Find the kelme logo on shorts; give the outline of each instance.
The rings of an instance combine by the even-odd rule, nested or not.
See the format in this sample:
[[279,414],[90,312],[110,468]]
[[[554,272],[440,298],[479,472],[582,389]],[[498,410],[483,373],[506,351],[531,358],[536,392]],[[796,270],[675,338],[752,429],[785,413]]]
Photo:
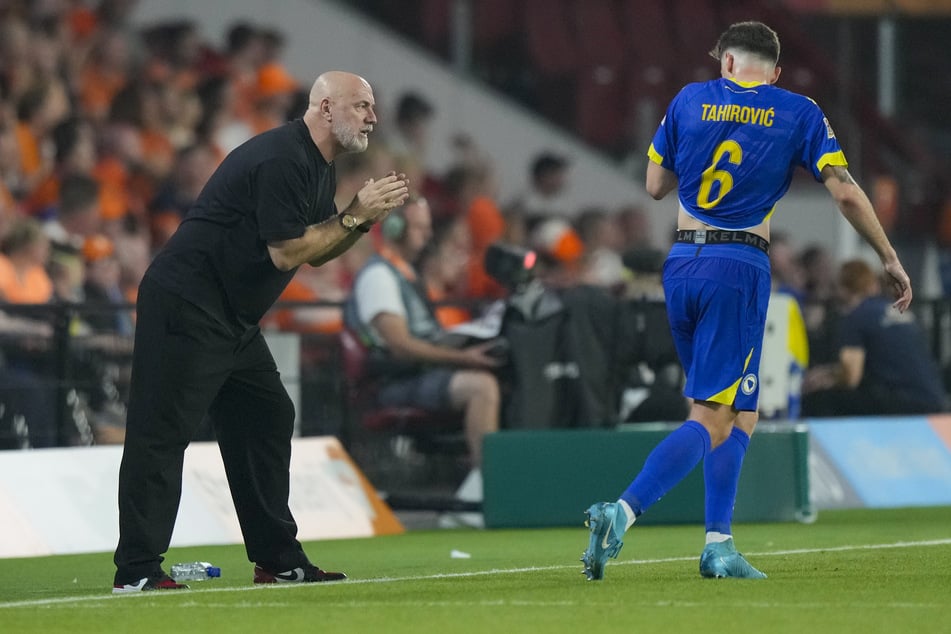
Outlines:
[[751,395],[755,391],[757,387],[757,376],[751,373],[746,375],[742,378],[740,386],[743,393],[747,395]]

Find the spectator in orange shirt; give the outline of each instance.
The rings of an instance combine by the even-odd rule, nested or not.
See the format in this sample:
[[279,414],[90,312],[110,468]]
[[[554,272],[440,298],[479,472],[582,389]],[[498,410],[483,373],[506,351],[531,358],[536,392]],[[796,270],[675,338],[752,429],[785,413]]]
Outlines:
[[25,304],[43,304],[49,302],[53,294],[52,283],[46,271],[50,252],[50,244],[39,222],[31,218],[22,218],[14,222],[0,243],[0,296],[5,302]]
[[169,174],[174,162],[174,148],[163,127],[162,108],[160,97],[162,86],[157,83],[138,82],[129,85],[118,94],[113,102],[109,117],[111,123],[123,124],[134,127],[139,133],[142,155],[142,166],[153,180],[161,180]]
[[140,134],[134,126],[124,123],[108,123],[99,135],[100,155],[92,174],[100,186],[100,211],[103,219],[110,220],[122,218],[126,216],[143,217],[146,209],[145,200],[140,197],[144,194],[135,189],[132,184],[134,172],[142,161],[142,150]]
[[[12,414],[24,417],[27,429],[28,446],[37,448],[57,445],[56,412],[56,396],[48,377],[40,378],[43,359],[42,351],[50,349],[49,343],[53,333],[49,322],[32,313],[20,314],[16,311],[5,309],[0,312],[0,330],[5,336],[4,363],[0,365],[0,399]],[[14,221],[0,242],[0,301],[15,304],[45,304],[50,301],[53,291],[52,283],[45,270],[49,254],[49,243],[36,219],[21,217]]]
[[68,115],[69,103],[61,81],[46,81],[36,85],[25,93],[18,102],[16,135],[20,153],[20,168],[24,178],[24,191],[31,192],[49,173],[53,167],[52,161],[46,155],[43,149],[50,140],[49,136],[56,125]]
[[288,114],[300,87],[295,78],[278,62],[268,62],[259,68],[257,74],[257,86],[254,109],[250,116],[253,132],[257,134],[285,123],[289,119]]
[[[257,70],[264,63],[268,48],[259,30],[245,22],[236,22],[228,29],[226,51],[229,83],[236,99],[230,104],[232,108],[231,115],[248,122],[257,89]],[[227,147],[225,151],[230,151],[233,147]]]
[[252,136],[251,127],[248,122],[237,116],[235,103],[240,99],[232,82],[223,77],[212,77],[202,82],[196,91],[202,106],[202,116],[196,127],[197,140],[211,143],[219,154],[219,162],[229,152]]
[[460,289],[465,287],[470,255],[471,237],[466,219],[462,218],[452,218],[435,224],[432,238],[419,257],[418,268],[431,302],[435,307],[436,318],[444,329],[448,329],[472,319],[472,314],[468,307],[456,305],[440,305],[440,303],[461,299]]
[[96,164],[96,153],[94,131],[91,125],[85,120],[75,117],[70,117],[59,123],[53,130],[51,135],[55,150],[55,167],[34,190],[24,203],[25,210],[34,215],[43,216],[54,212],[58,201],[61,179],[68,173],[92,174]]
[[17,198],[20,191],[19,186],[21,179],[19,167],[19,154],[14,127],[6,118],[0,117],[0,235],[4,234],[9,222],[19,214],[19,204]]
[[101,32],[92,48],[88,59],[81,68],[78,85],[79,91],[79,104],[84,114],[96,121],[102,121],[107,117],[111,104],[115,97],[127,84],[133,68],[133,60],[131,46],[127,35],[124,31],[106,30]]
[[500,239],[505,234],[505,220],[494,198],[494,181],[489,167],[484,164],[465,164],[453,168],[446,177],[446,190],[454,200],[459,213],[467,222],[471,237],[471,249],[467,267],[468,269],[465,296],[471,298],[501,298],[507,291],[486,273],[483,262],[486,250],[491,243]]
[[187,19],[174,19],[157,24],[143,31],[143,38],[150,57],[146,62],[146,67],[153,81],[159,81],[183,90],[193,89],[197,82],[199,69],[204,60],[205,54],[197,24]]
[[144,37],[149,56],[144,68],[145,83],[154,91],[158,106],[152,121],[145,120],[146,148],[147,152],[149,130],[160,131],[176,151],[196,142],[195,129],[202,116],[201,100],[194,91],[201,78],[201,65],[204,61],[204,51],[197,26],[187,19],[163,22],[147,30]]

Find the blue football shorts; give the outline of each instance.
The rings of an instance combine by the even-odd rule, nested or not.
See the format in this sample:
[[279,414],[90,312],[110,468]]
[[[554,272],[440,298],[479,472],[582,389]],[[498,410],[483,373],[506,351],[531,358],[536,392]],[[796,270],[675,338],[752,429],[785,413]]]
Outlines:
[[731,405],[738,410],[756,411],[758,402],[760,358],[770,291],[770,272],[768,255],[758,249],[744,245],[674,243],[664,266],[663,279],[668,317],[675,345],[686,375],[685,395],[694,399]]

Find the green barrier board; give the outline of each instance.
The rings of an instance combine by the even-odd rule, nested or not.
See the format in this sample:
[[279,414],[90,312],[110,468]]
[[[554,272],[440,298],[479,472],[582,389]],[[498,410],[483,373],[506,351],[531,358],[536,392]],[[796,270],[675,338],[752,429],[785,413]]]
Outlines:
[[[483,510],[487,527],[541,527],[582,525],[587,506],[599,501],[615,501],[631,481],[654,446],[678,425],[670,424],[636,424],[611,429],[524,431],[504,431],[485,437],[483,463],[484,493]],[[808,434],[806,426],[789,423],[761,423],[752,438],[741,475],[734,518],[736,522],[809,521],[815,517],[809,501],[808,464]],[[703,523],[704,499],[702,467],[698,465],[691,474],[637,521],[656,524]]]

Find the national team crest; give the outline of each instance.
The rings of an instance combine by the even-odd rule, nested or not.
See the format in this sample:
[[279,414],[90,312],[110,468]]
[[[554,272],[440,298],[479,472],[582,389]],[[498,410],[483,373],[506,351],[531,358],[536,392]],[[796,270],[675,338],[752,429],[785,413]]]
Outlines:
[[741,380],[740,388],[744,394],[748,396],[752,394],[756,391],[758,383],[757,375],[751,373],[744,376]]

